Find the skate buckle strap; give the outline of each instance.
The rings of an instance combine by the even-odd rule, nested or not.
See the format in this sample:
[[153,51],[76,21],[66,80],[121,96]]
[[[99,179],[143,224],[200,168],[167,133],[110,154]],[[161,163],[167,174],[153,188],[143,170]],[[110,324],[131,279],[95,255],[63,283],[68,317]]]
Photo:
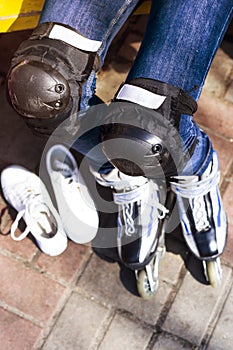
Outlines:
[[197,230],[199,232],[205,231],[209,229],[210,225],[206,209],[205,204],[204,196],[212,190],[210,189],[216,188],[219,182],[220,174],[219,170],[215,168],[207,177],[199,180],[197,176],[186,176],[178,178],[179,183],[171,182],[171,186],[172,190],[176,193],[178,201],[183,208],[183,206],[181,198],[185,198],[191,200],[190,204],[192,208],[194,222]]
[[116,204],[120,205],[127,204],[133,202],[135,202],[143,198],[147,194],[148,190],[148,183],[145,183],[144,185],[137,187],[129,191],[121,192],[117,192],[113,193],[114,201]]
[[[179,182],[170,182],[172,190],[178,195],[185,198],[191,198],[201,196],[203,196],[209,192],[210,192],[210,190],[218,185],[220,177],[220,173],[221,172],[217,171],[211,174],[206,178],[200,180],[196,182],[191,181],[189,182],[184,181],[182,184],[182,177],[177,177],[177,178]],[[193,179],[198,178],[195,176],[193,176]],[[188,176],[187,179],[189,178]]]

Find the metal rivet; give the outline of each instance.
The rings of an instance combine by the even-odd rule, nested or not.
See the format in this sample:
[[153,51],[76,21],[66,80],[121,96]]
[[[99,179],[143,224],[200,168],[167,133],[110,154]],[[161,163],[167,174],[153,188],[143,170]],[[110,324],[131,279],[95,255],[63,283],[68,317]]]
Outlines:
[[65,90],[65,86],[62,84],[56,84],[55,87],[55,91],[60,94],[61,93]]
[[160,144],[156,144],[152,146],[152,151],[154,154],[159,153],[161,153],[162,149],[162,146]]

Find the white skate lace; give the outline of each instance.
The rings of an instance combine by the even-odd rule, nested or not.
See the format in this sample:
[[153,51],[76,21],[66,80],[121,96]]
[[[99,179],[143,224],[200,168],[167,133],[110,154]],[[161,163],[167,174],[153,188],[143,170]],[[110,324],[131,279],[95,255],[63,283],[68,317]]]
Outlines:
[[[40,227],[42,231],[44,229],[47,233],[52,229],[48,220],[48,216],[50,212],[49,209],[43,201],[41,193],[37,193],[32,189],[28,188],[27,189],[23,183],[22,185],[17,185],[17,189],[14,189],[14,191],[24,205],[23,209],[19,211],[11,227],[11,232],[10,232],[12,239],[16,241],[20,241],[24,239],[31,231],[31,225],[32,221],[36,220],[39,228]],[[16,231],[19,226],[19,222],[24,216],[27,211],[29,211],[30,207],[30,215],[27,221],[31,221],[26,223],[26,227],[24,231],[18,236],[15,235]],[[33,206],[34,202],[38,205]]]
[[177,177],[178,182],[170,182],[171,188],[176,194],[179,200],[181,197],[189,199],[192,207],[193,216],[195,223],[196,229],[200,232],[207,229],[210,225],[209,220],[207,214],[205,203],[204,196],[211,191],[211,189],[216,187],[219,182],[220,174],[219,170],[211,173],[206,178],[199,180],[198,176]]
[[[148,183],[145,183],[145,184],[126,192],[120,192],[113,193],[114,199],[114,203],[120,206],[121,208],[125,226],[125,234],[129,236],[132,236],[136,231],[134,223],[133,213],[134,205],[137,201],[139,205],[139,203],[142,202],[145,197],[145,192],[146,194],[147,190]],[[163,219],[166,215],[169,212],[167,208],[160,203],[156,201],[152,202],[150,202],[150,205],[157,209],[156,211],[156,215],[158,219]]]

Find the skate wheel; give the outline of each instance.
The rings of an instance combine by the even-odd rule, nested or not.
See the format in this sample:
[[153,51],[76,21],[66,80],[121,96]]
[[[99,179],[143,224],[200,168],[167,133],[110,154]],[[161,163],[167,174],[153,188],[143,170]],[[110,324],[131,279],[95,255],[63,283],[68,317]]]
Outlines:
[[207,275],[210,285],[215,288],[221,284],[222,276],[222,272],[221,268],[220,261],[219,259],[215,259],[217,260],[207,261],[206,264]]
[[150,299],[156,294],[158,287],[158,280],[154,282],[153,288],[152,289],[148,279],[147,274],[145,270],[141,270],[138,274],[137,285],[138,292],[141,297],[145,300],[149,300]]

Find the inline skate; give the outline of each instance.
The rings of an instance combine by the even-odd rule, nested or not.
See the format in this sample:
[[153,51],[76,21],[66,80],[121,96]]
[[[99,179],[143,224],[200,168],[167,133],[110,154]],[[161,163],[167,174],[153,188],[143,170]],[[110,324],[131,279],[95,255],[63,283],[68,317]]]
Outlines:
[[205,172],[200,176],[179,176],[170,178],[171,190],[175,193],[179,212],[183,235],[186,242],[189,248],[194,255],[203,262],[204,271],[207,281],[211,286],[215,287],[221,284],[222,276],[222,271],[220,261],[220,256],[223,252],[226,244],[227,236],[227,220],[220,195],[218,185],[220,176],[217,152],[213,151],[213,158]]
[[117,248],[120,261],[128,268],[135,271],[138,293],[143,299],[148,300],[156,294],[159,283],[158,269],[159,271],[159,263],[165,252],[165,221],[168,211],[164,205],[166,197],[166,185],[163,181],[157,182],[149,180],[142,176],[133,177],[123,174],[115,168],[109,174],[105,175],[95,174],[96,179],[99,184],[112,187],[114,203],[118,206],[118,216],[117,223],[118,227],[117,240]]

